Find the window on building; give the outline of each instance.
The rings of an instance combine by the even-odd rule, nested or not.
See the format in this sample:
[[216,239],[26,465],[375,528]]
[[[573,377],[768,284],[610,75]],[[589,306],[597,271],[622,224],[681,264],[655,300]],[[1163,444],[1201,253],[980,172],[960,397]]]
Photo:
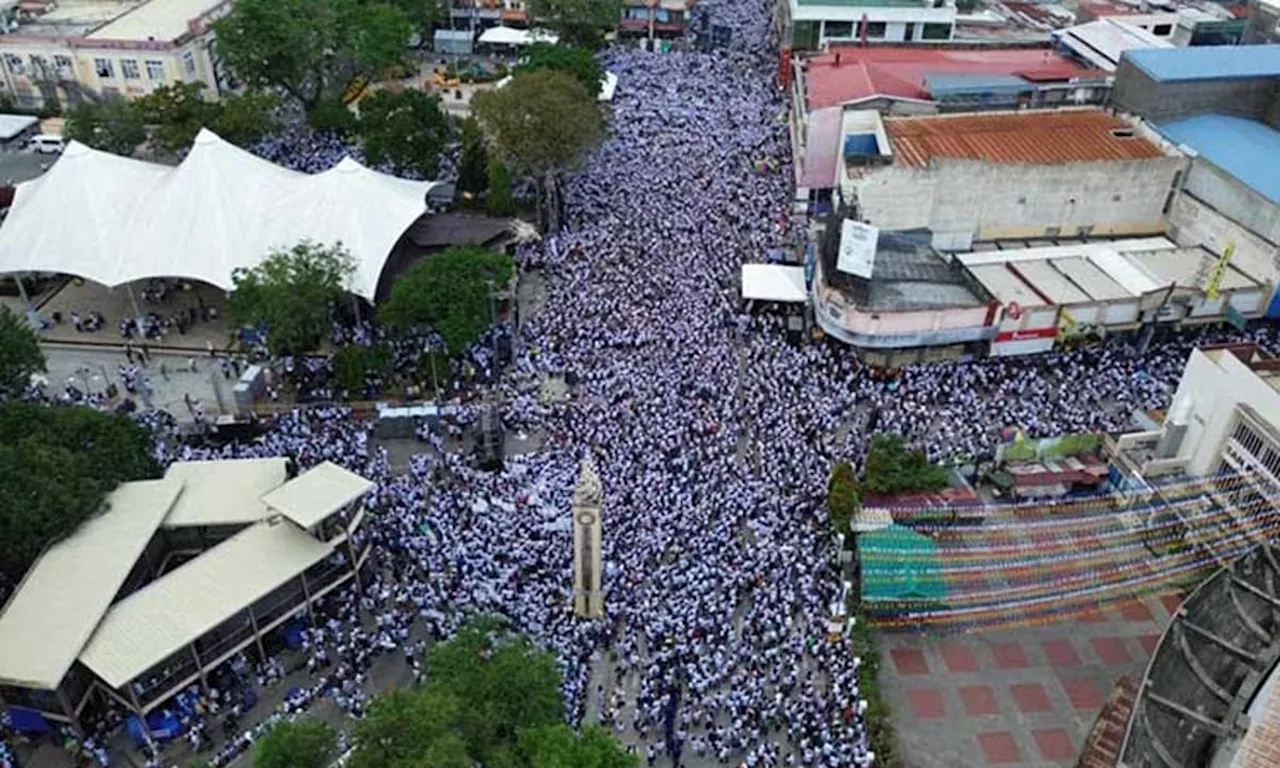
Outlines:
[[163,83],[165,78],[164,65],[162,61],[156,60],[147,60],[145,65],[149,80]]
[[39,78],[45,78],[48,74],[48,60],[43,56],[33,54],[30,58],[30,68],[32,76]]
[[64,79],[73,79],[73,64],[70,57],[56,54],[53,58],[54,66],[58,76]]
[[951,36],[951,26],[947,24],[937,24],[925,23],[919,38],[922,40],[948,40]]
[[1172,33],[1173,25],[1169,24],[1155,24],[1151,30],[1154,35],[1160,37],[1167,37]]
[[882,39],[886,36],[887,30],[887,24],[884,22],[865,22],[863,25],[863,35],[869,39]]
[[121,67],[121,71],[123,79],[133,80],[140,79],[140,73],[137,60],[131,59],[123,59],[120,61]]
[[182,55],[183,70],[188,77],[194,77],[196,73],[196,66],[194,54],[189,50]]
[[94,59],[95,72],[99,78],[114,78],[114,68],[112,63],[109,59],[101,58]]
[[21,75],[25,74],[25,65],[22,59],[15,55],[6,55],[5,58],[7,67],[10,73],[17,75]]
[[853,38],[853,21],[827,21],[825,24],[825,34],[827,38]]
[[794,25],[792,35],[792,44],[794,49],[800,51],[815,50],[819,47],[820,22],[814,21],[797,21]]

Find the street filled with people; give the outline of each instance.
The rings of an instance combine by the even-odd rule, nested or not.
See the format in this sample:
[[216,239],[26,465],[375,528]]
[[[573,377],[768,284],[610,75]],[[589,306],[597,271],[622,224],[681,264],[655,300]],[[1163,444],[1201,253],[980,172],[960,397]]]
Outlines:
[[[540,451],[507,457],[500,472],[481,470],[450,434],[425,429],[406,473],[394,474],[388,453],[348,407],[318,406],[273,417],[256,440],[213,445],[181,439],[174,414],[143,410],[136,415],[155,432],[161,462],[288,455],[303,469],[330,460],[375,481],[363,534],[375,548],[368,579],[322,601],[300,647],[310,684],[290,690],[278,712],[248,717],[239,690],[283,685],[279,659],[230,661],[222,702],[198,690],[186,716],[187,744],[216,766],[228,765],[252,746],[265,721],[297,713],[326,697],[351,717],[361,716],[371,695],[369,669],[380,657],[402,658],[421,681],[425,644],[448,637],[470,616],[495,613],[558,657],[571,722],[602,722],[652,766],[874,766],[856,658],[847,639],[829,634],[841,581],[823,505],[828,473],[836,460],[861,464],[871,432],[897,431],[935,460],[991,457],[1003,429],[1016,425],[1034,436],[1120,429],[1134,409],[1165,408],[1190,349],[1198,343],[1247,337],[1275,348],[1276,332],[1207,330],[1159,341],[1142,351],[1129,338],[1023,359],[921,364],[880,376],[839,344],[790,344],[780,321],[742,314],[734,283],[741,264],[804,241],[788,217],[793,169],[768,35],[770,5],[762,0],[705,0],[697,9],[731,30],[729,46],[709,53],[608,51],[603,64],[620,78],[607,140],[565,185],[565,229],[517,250],[522,270],[543,272],[549,287],[546,305],[522,323],[517,344],[506,329],[492,331],[465,357],[466,381],[501,392],[506,426],[544,435]],[[603,485],[605,616],[588,620],[573,615],[570,498],[583,460],[593,460]],[[350,150],[341,141],[284,136],[254,148],[261,156],[308,172],[329,167]],[[328,361],[318,357],[276,361],[304,400],[340,400]],[[548,403],[515,386],[514,378],[572,380],[567,400]],[[367,343],[387,337],[367,324],[335,326],[335,343]],[[110,760],[101,747],[117,720],[106,719],[84,747],[104,765]],[[132,355],[120,374],[130,392],[148,382]],[[149,765],[168,765],[189,755],[171,748],[154,754]],[[472,422],[472,410],[460,407],[454,426]],[[13,759],[0,741],[0,767]]]

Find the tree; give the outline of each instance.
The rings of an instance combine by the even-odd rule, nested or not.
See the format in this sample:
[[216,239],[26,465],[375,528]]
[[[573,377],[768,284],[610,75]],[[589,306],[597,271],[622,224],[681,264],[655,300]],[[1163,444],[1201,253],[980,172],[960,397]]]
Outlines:
[[524,49],[524,55],[515,73],[526,73],[546,70],[563,72],[572,76],[581,83],[592,97],[598,97],[603,85],[604,72],[591,50],[541,42],[537,42]]
[[949,471],[944,467],[930,464],[923,453],[907,451],[904,438],[899,434],[886,433],[873,436],[868,449],[863,484],[866,490],[878,494],[910,493],[936,490],[946,487],[949,481]]
[[66,535],[101,509],[105,496],[121,482],[158,477],[161,471],[152,454],[151,433],[128,417],[81,407],[49,407],[35,403],[12,401],[0,405],[0,542],[0,571],[16,582],[48,543]]
[[639,768],[639,756],[628,752],[624,746],[598,725],[587,726],[579,736],[562,723],[528,729],[523,729],[519,732],[517,749],[520,765],[530,768]]
[[380,90],[360,102],[358,128],[365,157],[374,165],[389,163],[399,172],[410,171],[431,179],[437,175],[439,157],[451,135],[451,128],[440,106],[439,97],[416,89],[407,89],[397,93],[386,90]]
[[268,348],[275,354],[298,354],[314,350],[328,329],[330,306],[342,300],[350,276],[354,273],[355,263],[349,252],[340,244],[325,246],[305,241],[290,249],[273,251],[260,265],[237,269],[233,274],[234,288],[227,303],[231,318],[240,325],[266,326]]
[[424,689],[409,691],[394,689],[373,699],[364,718],[356,723],[354,735],[355,748],[349,762],[350,768],[415,768],[420,765],[435,768],[470,768],[471,763],[465,742],[455,727],[460,703],[454,696]]
[[93,148],[123,156],[131,156],[147,138],[144,120],[141,113],[129,102],[118,96],[112,96],[98,103],[83,100],[68,113],[64,127],[64,134],[67,139],[74,140]]
[[359,92],[351,86],[376,79],[379,74],[400,62],[414,27],[398,5],[374,0],[238,0],[227,15],[213,24],[218,52],[234,75],[251,86],[281,90],[301,104],[309,113],[327,99],[351,99]]
[[577,736],[563,724],[563,708],[559,688],[561,682],[554,655],[533,646],[527,638],[504,631],[501,619],[484,617],[470,621],[450,640],[432,647],[428,655],[429,680],[425,686],[411,691],[394,690],[375,698],[362,721],[356,723],[350,768],[468,768],[477,764],[502,768],[635,768],[622,746],[605,731],[593,726]]
[[348,344],[339,348],[333,357],[334,379],[339,388],[347,391],[349,396],[360,396],[371,378],[384,378],[392,372],[393,354],[392,349],[386,345],[366,346],[358,344]]
[[490,304],[493,291],[505,287],[509,282],[514,271],[514,261],[505,254],[472,247],[452,247],[438,254],[430,255],[418,262],[393,284],[388,298],[379,311],[379,319],[400,330],[430,327],[442,337],[450,354],[459,354],[486,330],[491,323]]
[[490,134],[501,153],[517,172],[534,176],[541,199],[546,201],[546,222],[552,231],[558,229],[557,207],[554,203],[554,173],[577,165],[604,137],[604,120],[597,102],[577,79],[563,72],[543,70],[518,75],[504,88],[476,94],[473,99],[473,111]]
[[28,387],[31,375],[46,372],[45,357],[39,345],[39,338],[25,318],[12,312],[8,307],[0,306],[0,401],[21,397]]
[[450,6],[443,0],[392,0],[392,2],[404,12],[406,17],[424,40],[429,38],[432,31],[449,20],[450,16]]
[[527,6],[531,17],[555,30],[563,43],[590,49],[597,49],[603,46],[605,33],[616,28],[621,18],[622,0],[529,0]]
[[461,155],[459,163],[457,189],[461,192],[475,196],[485,192],[489,159],[483,134],[478,120],[473,116],[469,116],[462,122],[461,133]]
[[175,154],[191,146],[196,136],[202,128],[213,125],[220,110],[219,105],[204,100],[205,84],[197,83],[177,83],[160,87],[133,102],[133,106],[139,113],[144,123],[150,127],[148,145],[154,150],[171,154]]
[[222,138],[240,147],[247,147],[278,131],[282,124],[277,111],[281,102],[275,94],[261,91],[251,92],[224,97],[220,103],[221,108],[212,129]]
[[515,206],[510,175],[505,163],[497,158],[490,159],[488,170],[488,179],[489,185],[486,200],[487,212],[494,216],[512,216],[515,211]]
[[861,501],[861,497],[855,473],[851,464],[842,461],[834,467],[828,486],[828,510],[831,522],[837,532],[848,536],[851,531],[851,521],[858,511]]
[[329,725],[312,716],[305,716],[292,720],[281,720],[270,726],[257,742],[253,758],[253,768],[327,768],[336,756],[337,746],[336,733]]

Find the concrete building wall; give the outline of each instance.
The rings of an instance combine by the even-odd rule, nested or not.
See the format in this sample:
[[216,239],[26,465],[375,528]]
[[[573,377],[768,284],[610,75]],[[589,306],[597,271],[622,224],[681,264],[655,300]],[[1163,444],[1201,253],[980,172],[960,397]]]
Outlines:
[[1236,409],[1241,404],[1249,405],[1266,424],[1280,425],[1280,393],[1231,354],[1221,350],[1216,353],[1216,361],[1199,350],[1193,350],[1172,402],[1179,403],[1185,398],[1190,401],[1190,410],[1187,420],[1187,432],[1180,446],[1179,459],[1186,458],[1186,472],[1193,476],[1206,475],[1216,471],[1229,431],[1234,426]]
[[1247,24],[1241,40],[1243,44],[1264,44],[1280,42],[1280,7],[1272,3],[1259,0],[1250,0],[1248,4],[1249,8],[1249,15]]
[[893,166],[855,170],[860,176],[843,184],[846,199],[856,203],[860,217],[884,229],[928,228],[935,233],[935,247],[945,250],[968,250],[973,240],[1084,235],[1128,235],[1164,232],[1163,204],[1186,160],[1182,157],[1163,157],[1159,159],[1047,165],[988,164],[980,161],[936,159],[928,168]]
[[1268,241],[1280,243],[1280,206],[1264,197],[1202,157],[1193,160],[1187,174],[1183,190]]
[[1234,243],[1236,248],[1231,262],[1255,279],[1268,281],[1274,286],[1280,277],[1280,261],[1276,242],[1267,241],[1195,197],[1185,192],[1175,198],[1168,216],[1169,234],[1180,246],[1202,246],[1219,253],[1230,243]]
[[1116,73],[1110,103],[1114,107],[1158,123],[1195,115],[1212,113],[1234,115],[1263,121],[1271,114],[1280,93],[1280,79],[1213,80],[1163,83],[1154,80],[1127,59],[1122,59]]

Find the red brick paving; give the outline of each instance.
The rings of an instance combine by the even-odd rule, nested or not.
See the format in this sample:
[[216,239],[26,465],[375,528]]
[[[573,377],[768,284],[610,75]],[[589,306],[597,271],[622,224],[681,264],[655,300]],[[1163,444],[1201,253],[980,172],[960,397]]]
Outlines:
[[1020,712],[1024,714],[1053,711],[1048,695],[1043,686],[1037,683],[1028,683],[1026,684],[1018,684],[1010,686],[1010,690]]
[[988,764],[995,765],[1021,762],[1022,757],[1015,738],[1010,732],[1004,731],[979,733],[976,738]]
[[959,695],[967,715],[972,716],[984,716],[1000,714],[994,693],[990,687],[978,685],[976,686],[964,686],[959,689]]
[[1090,680],[1067,681],[1063,680],[1062,686],[1073,707],[1077,710],[1090,710],[1095,711],[1100,710],[1105,702],[1104,693]]
[[907,692],[908,703],[917,719],[932,719],[944,717],[946,713],[945,703],[941,692],[935,689],[920,689]]
[[891,651],[892,658],[899,675],[925,675],[930,673],[926,658],[921,650],[912,648],[896,648]]
[[1017,642],[992,643],[991,650],[997,666],[1001,670],[1029,668],[1030,664],[1025,651],[1021,644]]
[[1131,656],[1126,647],[1124,638],[1116,637],[1096,637],[1090,639],[1090,643],[1101,661],[1105,664],[1113,666],[1129,664],[1132,660]]
[[1090,623],[1101,623],[1107,621],[1109,617],[1100,609],[1095,607],[1089,609],[1082,613],[1077,617],[1079,621]]
[[1153,655],[1159,642],[1160,636],[1153,634],[1139,635],[1139,641],[1148,655]]
[[1064,729],[1039,729],[1032,731],[1032,736],[1043,759],[1052,761],[1069,760],[1076,757],[1076,751],[1069,735]]
[[1050,665],[1057,667],[1075,667],[1081,664],[1080,657],[1069,640],[1062,639],[1058,640],[1043,641],[1041,645]]
[[972,652],[967,646],[956,643],[942,643],[940,653],[947,668],[951,673],[970,673],[978,671],[978,663]]
[[1124,604],[1121,608],[1120,613],[1126,621],[1137,623],[1152,622],[1154,618],[1150,610],[1144,603],[1136,601],[1131,601]]
[[1171,617],[1176,615],[1177,611],[1180,606],[1184,596],[1176,592],[1171,594],[1161,595],[1159,599],[1165,607]]

